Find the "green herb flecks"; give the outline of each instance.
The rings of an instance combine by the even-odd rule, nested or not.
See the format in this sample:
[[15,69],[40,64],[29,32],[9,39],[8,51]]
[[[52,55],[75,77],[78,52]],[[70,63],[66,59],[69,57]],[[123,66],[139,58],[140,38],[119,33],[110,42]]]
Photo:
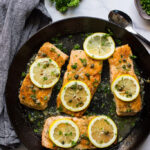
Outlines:
[[85,58],[81,59],[83,58],[79,58],[84,67],[88,66],[87,65],[87,60]]
[[143,9],[144,9],[148,16],[149,14],[150,16],[150,0],[140,0],[140,3]]
[[26,75],[26,73],[24,72],[22,72],[21,77],[25,77]]
[[51,0],[52,3],[56,3],[55,4],[56,9],[62,13],[66,12],[68,9],[68,8],[73,7],[77,7],[79,5],[80,1],[81,0]]
[[72,65],[71,64],[72,69],[76,69],[77,67],[77,63],[76,63]]
[[138,57],[134,55],[131,55],[130,58],[132,59],[136,59]]
[[73,49],[78,50],[76,49],[80,49],[80,45],[79,44],[75,44],[73,48]]

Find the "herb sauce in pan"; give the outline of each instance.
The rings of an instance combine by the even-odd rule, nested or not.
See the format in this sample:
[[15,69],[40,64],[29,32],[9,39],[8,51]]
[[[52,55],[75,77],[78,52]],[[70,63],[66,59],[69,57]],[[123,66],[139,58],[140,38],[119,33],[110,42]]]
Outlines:
[[[116,111],[115,104],[113,100],[113,96],[110,89],[109,65],[107,60],[105,60],[102,72],[102,76],[100,85],[98,87],[97,91],[94,96],[88,109],[84,115],[90,116],[91,115],[98,115],[102,114],[110,116],[115,122],[117,124],[118,130],[118,142],[122,141],[131,131],[132,129],[140,119],[140,113],[134,116],[130,117],[119,117],[116,115]],[[22,105],[21,104],[22,111],[27,119],[30,123],[29,124],[33,129],[36,135],[37,134],[40,138],[42,130],[44,122],[44,120],[51,116],[58,115],[66,115],[62,113],[61,114],[62,108],[63,107],[56,108],[56,97],[61,87],[63,79],[63,76],[66,69],[67,63],[63,67],[61,72],[61,76],[59,81],[55,86],[52,93],[48,106],[44,111],[40,111],[28,108]],[[83,49],[82,45],[84,40],[87,36],[91,34],[92,33],[82,33],[80,34],[70,35],[63,37],[59,35],[51,39],[50,42],[67,54],[69,55],[70,54],[70,50],[75,49]],[[135,72],[139,79],[141,87],[141,92],[142,98],[143,100],[144,92],[143,90],[144,86],[144,82],[142,78],[140,76],[140,71],[136,65],[134,62]],[[107,32],[113,37],[115,41],[117,46],[119,46],[123,43],[120,39],[116,39],[110,29],[107,29]],[[29,67],[34,60],[35,56],[35,54],[31,59],[27,66],[27,71],[22,73],[22,77],[24,78],[26,74],[26,72],[28,72]],[[91,68],[95,68],[94,67],[91,63]],[[127,110],[130,111],[130,108]]]

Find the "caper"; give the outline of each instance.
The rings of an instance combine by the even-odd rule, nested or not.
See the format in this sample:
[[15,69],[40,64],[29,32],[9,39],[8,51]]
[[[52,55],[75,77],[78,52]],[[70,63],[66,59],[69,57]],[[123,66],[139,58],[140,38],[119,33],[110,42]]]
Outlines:
[[92,65],[89,67],[94,68],[94,64],[90,64]]
[[78,79],[79,75],[78,76],[77,74],[73,76],[75,77],[73,78]]

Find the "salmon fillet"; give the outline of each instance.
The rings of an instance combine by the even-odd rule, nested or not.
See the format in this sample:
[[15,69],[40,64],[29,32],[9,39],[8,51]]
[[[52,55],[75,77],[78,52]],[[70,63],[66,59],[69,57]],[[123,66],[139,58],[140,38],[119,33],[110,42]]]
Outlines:
[[[91,94],[92,97],[96,91],[98,85],[99,85],[101,78],[101,74],[103,62],[100,60],[95,60],[87,56],[83,50],[72,50],[71,52],[70,59],[69,63],[67,67],[67,71],[65,73],[63,81],[63,86],[67,83],[71,81],[72,80],[76,80],[75,75],[79,75],[78,76],[77,80],[84,81],[82,82],[86,83],[90,90]],[[86,110],[86,109],[82,111],[78,112],[72,112],[64,107],[63,106],[61,102],[60,95],[62,88],[61,89],[57,97],[57,108],[62,108],[62,112],[78,117],[83,115],[83,114]]]
[[[19,95],[20,103],[27,106],[28,107],[33,108],[39,110],[43,110],[47,107],[49,99],[50,99],[53,87],[46,89],[41,89],[36,86],[31,82],[29,74],[28,73],[23,81],[21,86]],[[44,57],[48,57],[55,61],[56,61],[60,68],[62,67],[62,66],[68,58],[68,56],[57,48],[52,44],[48,42],[47,42],[43,44],[43,45],[38,52],[38,53],[35,59],[43,58]]]
[[92,144],[89,140],[87,136],[88,126],[88,125],[90,121],[90,120],[94,118],[94,116],[87,117],[85,116],[81,118],[73,117],[56,116],[52,117],[49,117],[45,122],[44,127],[42,133],[42,146],[43,146],[50,149],[57,149],[59,148],[55,146],[49,138],[49,127],[53,121],[54,121],[61,118],[68,118],[75,122],[78,127],[79,127],[80,133],[80,141],[74,148],[70,148],[70,150],[73,149],[81,149],[79,150],[86,149],[92,149],[96,148],[96,147],[92,145]]
[[[109,57],[110,73],[110,82],[112,83],[116,78],[117,77],[123,74],[128,74],[134,77],[139,82],[137,77],[134,71],[134,68],[132,59],[129,57],[133,55],[132,54],[131,48],[127,45],[123,45],[123,46],[116,48],[116,49],[112,57],[110,59]],[[134,115],[140,111],[142,107],[142,103],[140,93],[137,98],[134,100],[130,102],[125,102],[119,99],[114,95],[114,99],[116,104],[116,109],[117,115],[122,116],[130,116]]]

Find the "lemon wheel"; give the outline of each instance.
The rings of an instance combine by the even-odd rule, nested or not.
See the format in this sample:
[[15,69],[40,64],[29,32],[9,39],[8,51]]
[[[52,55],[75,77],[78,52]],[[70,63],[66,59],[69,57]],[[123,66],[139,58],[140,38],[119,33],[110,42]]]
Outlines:
[[86,38],[83,45],[84,51],[85,51],[87,55],[94,59],[103,60],[108,58],[114,53],[115,47],[115,43],[111,36],[109,34],[103,33],[95,33],[91,35]]
[[137,95],[138,97],[140,91],[140,87],[139,83],[133,76],[129,75],[122,75],[118,77],[112,82],[112,83],[111,87],[112,91],[120,100],[125,101],[132,101],[137,98]]
[[71,81],[65,85],[63,87],[61,94],[61,101],[64,107],[69,110],[73,112],[77,112],[85,109],[86,108],[87,108],[90,103],[91,99],[91,94],[89,89],[87,85],[83,82],[76,80],[75,81]]
[[79,129],[78,127],[72,120],[68,119],[59,119],[55,121],[50,125],[49,132],[49,137],[52,141],[55,144],[59,147],[66,148],[73,147],[77,142],[79,138]]
[[52,60],[49,58],[40,58],[42,59],[38,59],[31,65],[29,75],[30,73],[30,78],[34,85],[35,84],[37,87],[42,88],[49,88],[53,86],[58,82],[60,74],[60,69],[56,62]]
[[113,120],[106,116],[102,115],[100,116],[98,116],[91,120],[88,126],[88,133],[89,139],[93,145],[99,148],[103,148],[108,147],[114,143],[116,141],[117,137],[117,128],[114,122],[113,121]]

